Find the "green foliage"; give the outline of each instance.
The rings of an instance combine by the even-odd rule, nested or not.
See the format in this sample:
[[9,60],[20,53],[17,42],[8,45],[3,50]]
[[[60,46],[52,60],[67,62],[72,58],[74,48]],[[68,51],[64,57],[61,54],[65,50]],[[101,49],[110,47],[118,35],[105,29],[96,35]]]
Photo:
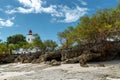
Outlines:
[[25,49],[30,47],[28,43],[26,42],[25,38],[26,37],[21,34],[16,34],[12,36],[9,36],[7,39],[7,48],[9,51],[9,53],[12,53],[12,50],[15,50],[21,48],[25,48]]
[[60,32],[57,34],[60,42],[63,46],[63,48],[67,48],[71,46],[73,41],[74,36],[72,35],[74,35],[73,32],[74,32],[74,28],[71,26],[69,26],[67,30],[66,28],[63,32]]
[[19,44],[21,42],[26,42],[25,37],[21,34],[15,34],[17,35],[9,36],[7,39],[7,43],[10,44]]
[[112,9],[112,8],[109,9],[99,10],[93,15],[89,17],[90,16],[82,16],[84,17],[80,18],[80,22],[77,24],[75,28],[71,27],[69,27],[65,30],[63,32],[59,32],[58,35],[59,40],[61,43],[63,48],[67,47],[71,47],[73,43],[74,44],[77,43],[79,45],[85,43],[96,43],[108,40],[119,41],[120,41],[120,3],[118,3],[117,8]]
[[34,38],[35,37],[33,41],[32,46],[37,47],[44,50],[45,48],[45,47],[41,39],[40,40],[40,36],[38,34],[34,34]]
[[117,5],[117,9],[119,9],[120,11],[120,1]]
[[24,43],[23,43],[22,47],[23,49],[27,49],[33,46],[32,45],[32,44],[26,42]]
[[9,52],[8,48],[7,47],[6,43],[0,43],[0,54],[8,54]]
[[10,44],[8,45],[9,49],[15,50],[16,48],[14,44]]
[[43,42],[45,43],[44,44],[46,48],[46,50],[56,50],[54,49],[58,46],[56,42],[51,40],[47,40]]

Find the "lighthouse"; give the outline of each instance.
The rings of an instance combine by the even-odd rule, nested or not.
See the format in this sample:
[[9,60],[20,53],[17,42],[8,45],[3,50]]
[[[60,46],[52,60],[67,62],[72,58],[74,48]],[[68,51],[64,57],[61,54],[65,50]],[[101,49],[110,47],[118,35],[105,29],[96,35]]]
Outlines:
[[32,35],[32,30],[29,30],[27,36],[26,35],[26,40],[28,43],[32,43],[34,38],[33,33]]

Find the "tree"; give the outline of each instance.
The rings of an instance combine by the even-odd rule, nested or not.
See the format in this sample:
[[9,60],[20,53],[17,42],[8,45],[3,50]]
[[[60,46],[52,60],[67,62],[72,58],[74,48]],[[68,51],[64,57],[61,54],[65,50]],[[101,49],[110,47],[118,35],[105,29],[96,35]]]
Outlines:
[[28,49],[33,46],[31,45],[33,44],[31,44],[27,42],[25,42],[20,44],[24,44],[22,46],[23,49]]
[[54,49],[58,46],[56,42],[51,40],[47,40],[43,42],[45,43],[44,44],[46,48],[46,50],[50,50],[51,51],[56,50]]
[[57,34],[60,42],[61,43],[63,48],[66,48],[71,47],[72,44],[74,39],[73,36],[74,28],[71,26],[70,26],[62,32],[60,32]]
[[7,39],[7,43],[10,44],[19,44],[21,42],[26,42],[25,37],[21,34],[15,34],[17,35],[9,36]]
[[41,39],[40,40],[40,36],[38,34],[34,34],[34,38],[35,37],[32,44],[33,44],[33,47],[39,47],[39,48],[44,50],[45,48],[45,47]]
[[117,9],[119,9],[120,11],[120,1],[117,5]]
[[6,43],[0,43],[0,54],[9,54],[9,51],[7,47]]
[[9,51],[9,53],[12,54],[12,50],[15,50],[16,48],[14,44],[10,44],[8,45]]
[[118,3],[117,8],[112,8],[108,9],[98,10],[94,15],[90,16],[84,16],[80,18],[80,22],[76,25],[76,27],[72,29],[73,28],[69,28],[69,27],[62,32],[60,32],[58,33],[58,37],[63,47],[63,48],[68,47],[68,48],[72,46],[73,43],[77,43],[79,46],[79,44],[94,43],[99,43],[105,41],[111,41],[109,40],[116,41],[120,41],[120,3]]

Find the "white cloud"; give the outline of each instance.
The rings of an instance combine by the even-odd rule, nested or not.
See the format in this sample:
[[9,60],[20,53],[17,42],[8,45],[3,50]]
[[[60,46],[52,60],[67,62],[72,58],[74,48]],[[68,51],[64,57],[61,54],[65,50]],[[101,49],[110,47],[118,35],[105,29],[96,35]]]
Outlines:
[[57,6],[55,5],[51,5],[48,7],[43,7],[41,8],[41,12],[47,13],[51,13],[52,14],[56,12]]
[[6,20],[1,18],[0,19],[0,28],[5,27],[9,27],[13,26],[14,23],[11,21],[15,19],[15,17],[13,17],[11,18]]
[[[51,15],[55,20],[55,17],[57,21],[60,22],[67,22],[65,23],[73,22],[77,21],[79,18],[85,14],[86,14],[86,13],[88,9],[86,8],[82,8],[76,5],[75,7],[71,8],[67,6],[63,5],[49,5],[48,7],[44,7],[44,6],[46,3],[45,1],[39,0],[18,0],[20,4],[24,5],[22,7],[18,7],[11,10],[6,11],[6,13],[10,14],[17,13],[24,13],[24,14],[28,13],[26,14],[31,13],[46,13]],[[83,1],[83,0],[79,0],[82,2],[80,3],[86,5],[88,4]]]
[[29,13],[33,12],[34,9],[33,8],[27,9],[20,7],[19,6],[17,10],[21,13]]
[[84,0],[77,0],[83,5],[87,5],[87,1],[86,3]]
[[41,5],[45,2],[43,2],[40,0],[18,0],[21,5],[22,3],[23,7],[19,7],[12,10],[9,10],[5,12],[9,14],[18,13],[39,13],[41,10]]
[[41,5],[44,3],[40,0],[19,0],[20,3],[24,5],[24,7],[27,7],[33,9],[33,11],[37,12],[36,13],[40,11]]
[[68,23],[77,21],[81,16],[85,15],[87,10],[89,9],[85,8],[81,8],[78,6],[76,6],[76,7],[72,9],[66,6],[64,7],[63,8],[62,13],[65,15],[61,17],[65,18],[62,20],[58,20],[58,22],[64,22]]

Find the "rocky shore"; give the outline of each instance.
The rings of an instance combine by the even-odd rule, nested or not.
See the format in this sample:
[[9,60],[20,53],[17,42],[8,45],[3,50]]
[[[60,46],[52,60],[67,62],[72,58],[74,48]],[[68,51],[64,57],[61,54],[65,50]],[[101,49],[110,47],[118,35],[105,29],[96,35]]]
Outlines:
[[81,63],[79,64],[83,67],[88,67],[87,62],[95,62],[111,60],[116,59],[120,59],[120,42],[103,42],[101,43],[91,43],[83,45],[65,49],[53,51],[42,51],[34,53],[20,54],[13,54],[9,55],[5,54],[0,55],[0,64],[9,63],[19,63],[17,62],[24,63],[40,63],[45,62],[43,63],[49,64],[54,66],[56,65],[60,65],[62,63]]
[[[49,51],[50,52],[42,51],[34,53],[22,54],[1,54],[0,57],[0,80],[120,80],[120,42],[106,42],[108,43],[92,44],[87,44],[66,49],[63,50]],[[117,62],[116,60],[117,58]]]

